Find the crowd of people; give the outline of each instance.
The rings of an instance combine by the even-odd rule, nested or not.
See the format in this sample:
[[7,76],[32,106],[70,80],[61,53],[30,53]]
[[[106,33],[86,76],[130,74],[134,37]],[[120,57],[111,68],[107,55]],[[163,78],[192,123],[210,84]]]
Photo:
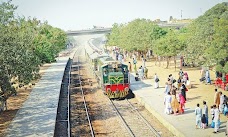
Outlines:
[[[186,72],[185,73],[180,69],[178,81],[177,81],[173,78],[172,74],[169,75],[165,84],[165,92],[164,90],[165,95],[164,99],[165,111],[166,114],[172,114],[176,115],[179,114],[183,114],[184,112],[185,105],[186,99],[186,93],[188,90],[186,86],[188,80],[189,80],[188,76]],[[156,84],[156,81],[155,82]]]
[[148,70],[146,66],[146,60],[142,55],[142,64],[138,69],[138,71],[136,66],[137,62],[137,61],[135,57],[133,57],[133,60],[131,64],[131,62],[128,62],[128,67],[130,72],[132,72],[132,64],[133,62],[134,67],[134,71],[136,75],[136,78],[134,79],[139,80],[147,79],[148,77]]
[[[169,115],[171,114],[176,115],[183,114],[185,111],[185,104],[187,100],[186,93],[188,90],[188,88],[191,88],[191,83],[187,72],[183,72],[181,68],[178,74],[178,80],[174,79],[172,74],[169,75],[166,82],[165,83],[165,89],[164,94],[165,92],[164,102],[165,108],[164,112]],[[196,106],[194,113],[195,113],[196,123],[195,125],[197,129],[200,128],[205,129],[209,127],[214,128],[214,132],[212,133],[216,133],[219,132],[220,122],[220,115],[222,114],[228,117],[228,99],[222,92],[218,92],[216,88],[215,91],[214,103],[210,108],[210,113],[206,101],[202,101],[202,105],[203,107],[201,109],[199,102]],[[142,65],[137,69],[136,65],[137,63],[136,56],[132,56],[132,62],[128,62],[129,71],[133,73],[132,69],[134,69],[136,76],[139,80],[147,79],[148,77],[148,70],[146,67],[146,59],[142,57],[141,56],[142,61]],[[211,84],[211,80],[209,70],[207,69],[203,69],[202,67],[200,81],[205,81],[206,84]],[[158,76],[155,72],[153,79],[154,83],[153,87],[156,88],[154,89],[159,88],[159,83],[160,81]],[[121,59],[121,55],[119,58],[119,56],[115,59],[119,60]],[[228,132],[228,127],[225,132],[227,136]],[[227,122],[227,128],[228,126],[228,120]]]
[[[214,128],[214,132],[212,133],[216,133],[219,132],[220,122],[220,114],[224,114],[228,119],[228,103],[227,105],[228,97],[227,99],[226,95],[222,94],[222,92],[218,92],[216,88],[215,90],[214,103],[215,104],[210,107],[211,124],[211,128]],[[197,106],[195,110],[196,120],[196,128],[202,128],[204,129],[209,126],[208,122],[209,116],[208,107],[205,100],[204,102],[203,100],[203,109],[201,109],[199,104],[197,104]],[[227,126],[226,132],[225,132],[227,136],[228,130],[227,132],[228,128]],[[228,125],[228,121],[227,124]]]

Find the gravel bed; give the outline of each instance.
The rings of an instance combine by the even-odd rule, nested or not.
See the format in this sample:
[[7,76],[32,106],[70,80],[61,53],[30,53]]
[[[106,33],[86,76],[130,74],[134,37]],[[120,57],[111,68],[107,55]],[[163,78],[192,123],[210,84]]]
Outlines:
[[[71,136],[91,136],[91,131],[89,126],[88,119],[86,113],[82,96],[81,89],[79,83],[78,70],[75,68],[73,68],[71,74],[71,86],[70,90],[71,114]],[[83,70],[83,67],[80,67],[80,74],[82,74],[81,71],[82,68]],[[81,64],[82,63],[78,63],[76,64]],[[73,63],[75,64],[77,63]]]

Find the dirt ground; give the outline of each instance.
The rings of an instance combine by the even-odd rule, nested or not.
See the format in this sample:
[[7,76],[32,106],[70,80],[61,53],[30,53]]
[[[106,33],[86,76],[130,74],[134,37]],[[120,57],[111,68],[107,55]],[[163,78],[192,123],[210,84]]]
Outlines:
[[[4,133],[7,128],[15,116],[17,112],[25,101],[26,101],[31,91],[34,86],[33,84],[31,87],[25,85],[24,87],[18,89],[17,92],[18,93],[17,96],[12,96],[7,100],[8,110],[1,113],[0,114],[0,137],[3,137],[4,135]],[[45,70],[49,68],[52,65],[50,64],[44,64],[44,65],[40,67],[40,72],[39,72],[41,76],[43,75]],[[36,83],[40,80],[37,80],[32,83]]]
[[[203,106],[203,101],[206,101],[210,112],[210,105],[211,107],[214,103],[214,97],[215,93],[214,90],[216,87],[212,84],[211,85],[200,82],[199,80],[201,76],[200,72],[201,68],[199,66],[198,68],[194,67],[183,67],[182,69],[183,71],[188,73],[189,79],[191,82],[192,86],[186,94],[187,99],[186,106],[186,107],[195,108],[197,103],[198,103],[202,106],[201,107]],[[151,84],[152,83],[154,74],[156,73],[160,80],[159,85],[160,87],[164,87],[167,80],[169,74],[172,74],[175,80],[176,79],[177,80],[178,79],[178,75],[180,63],[181,62],[177,61],[177,68],[175,72],[175,70],[173,61],[170,62],[170,65],[168,69],[164,68],[166,67],[166,62],[161,62],[161,66],[155,65],[155,61],[148,61],[146,62],[146,66],[148,69],[148,76],[151,80]],[[212,82],[213,84],[213,80],[215,80],[215,71],[211,70],[210,69],[210,74]],[[222,93],[228,96],[228,91],[224,91],[223,89],[219,88],[218,87],[218,91],[222,91]],[[142,63],[139,59],[137,62],[137,70],[142,64]],[[226,121],[226,117],[225,116],[221,114],[221,121]],[[133,61],[131,60],[130,60],[131,62]]]

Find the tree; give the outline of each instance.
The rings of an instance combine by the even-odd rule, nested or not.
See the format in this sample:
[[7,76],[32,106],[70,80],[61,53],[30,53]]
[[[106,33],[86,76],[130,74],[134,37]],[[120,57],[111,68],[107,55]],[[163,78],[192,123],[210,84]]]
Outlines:
[[120,47],[128,51],[137,51],[143,53],[147,52],[149,50],[147,49],[152,49],[153,45],[153,42],[151,38],[154,37],[155,34],[152,33],[158,33],[159,30],[157,25],[154,24],[151,20],[141,19],[135,19],[127,24],[123,24],[119,25],[115,23],[113,26],[112,30],[110,35],[106,36],[108,37],[108,45],[115,45]]
[[[199,17],[191,23],[188,27],[188,36],[187,47],[185,51],[185,54],[189,56],[190,60],[195,62],[200,65],[205,65],[209,66],[214,65],[217,61],[217,57],[214,52],[217,44],[215,44],[216,39],[218,39],[216,35],[218,35],[216,33],[218,29],[218,23],[222,24],[226,23],[222,20],[227,20],[227,19],[228,9],[227,3],[220,3],[213,7],[207,11],[206,11],[204,15]],[[221,28],[222,28],[226,26],[222,26]]]
[[107,45],[114,46],[115,45],[119,45],[119,41],[120,37],[118,36],[120,36],[121,26],[116,23],[114,23],[111,31],[111,34],[107,35],[108,41]]
[[23,30],[17,21],[11,21],[7,26],[5,25],[1,25],[0,52],[0,84],[1,92],[0,94],[4,99],[5,102],[11,94],[16,94],[16,91],[14,86],[12,85],[15,83],[22,83],[27,84],[32,80],[38,75],[39,66],[39,62],[36,61],[37,57],[31,49],[30,47],[31,47],[32,42],[28,42],[28,38],[24,36],[28,35],[19,30]]
[[220,61],[228,57],[228,18],[226,19],[221,18],[221,19],[215,21],[214,23],[215,33],[213,37],[212,45],[206,50],[206,54],[210,62],[210,64],[216,64]]
[[[150,36],[152,45],[151,49],[156,50],[157,49],[155,43],[156,45],[156,43],[158,40],[166,35],[168,31],[165,29],[158,26],[154,26],[153,31]],[[158,60],[159,62],[159,67],[161,62],[160,54],[159,56],[157,55],[155,63],[155,66]]]
[[[179,39],[177,37],[176,32],[173,31],[175,30],[171,30],[163,37],[162,37],[158,40],[157,41],[156,45],[154,49],[155,54],[161,56],[166,57],[167,61],[167,65],[166,68],[170,67],[169,66],[169,62],[171,57],[174,57],[174,61],[175,59],[175,58],[180,52],[182,48],[182,44],[181,46]],[[176,60],[175,62],[175,69],[176,67]]]
[[14,18],[14,12],[17,8],[17,6],[16,6],[12,4],[11,5],[12,0],[7,1],[9,2],[2,2],[0,5],[0,16],[1,14],[0,19],[0,23],[2,24],[6,24],[13,20]]
[[29,19],[27,20],[23,17],[18,17],[17,20],[14,16],[14,11],[16,8],[16,6],[12,5],[10,0],[7,2],[3,2],[0,6],[0,61],[0,101],[6,104],[7,99],[14,93],[16,96],[16,91],[17,87],[21,87],[25,84],[29,83],[33,80],[39,78],[39,67],[42,62],[52,62],[57,54],[61,50],[65,47],[66,37],[65,32],[57,28],[55,28],[47,24],[47,22],[43,23],[36,19]]
[[39,57],[43,64],[44,63],[49,63],[55,61],[55,58],[60,51],[65,48],[65,46],[67,39],[65,32],[57,28],[54,28],[46,23],[42,23],[39,28],[36,36],[34,40],[35,50],[36,53]]

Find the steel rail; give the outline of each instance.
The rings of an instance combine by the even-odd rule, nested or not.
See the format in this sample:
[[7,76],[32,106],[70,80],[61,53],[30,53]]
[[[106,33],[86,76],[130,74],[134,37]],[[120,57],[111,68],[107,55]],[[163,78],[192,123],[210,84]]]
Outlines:
[[131,107],[138,115],[148,127],[157,137],[161,137],[161,136],[151,125],[139,112],[136,108],[135,110],[135,108],[127,98],[126,100],[130,105]]
[[127,123],[122,116],[116,107],[112,100],[109,99],[112,105],[116,112],[118,117],[119,117],[123,124],[126,129],[127,130],[131,137],[135,137],[135,136],[133,132],[130,127],[129,127]]
[[[82,88],[82,83],[80,75],[80,65],[78,65],[79,78],[80,86],[81,91],[83,100],[86,113],[88,120],[89,125],[91,133],[91,136],[94,137],[95,137],[94,132],[90,118],[88,111],[88,109],[86,103],[84,92]],[[79,55],[78,57],[78,64],[79,62]]]

